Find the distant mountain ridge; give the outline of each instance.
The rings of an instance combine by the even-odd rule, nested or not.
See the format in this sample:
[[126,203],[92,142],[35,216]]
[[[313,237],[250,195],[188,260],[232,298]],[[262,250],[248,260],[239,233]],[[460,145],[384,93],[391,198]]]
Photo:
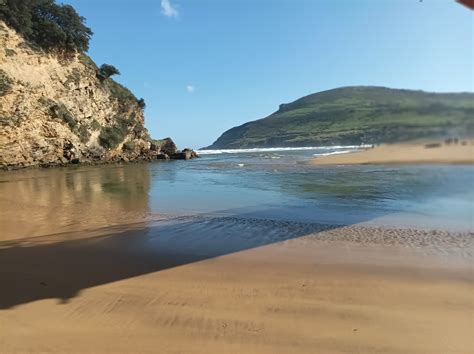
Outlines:
[[449,136],[474,136],[474,93],[439,93],[371,86],[353,86],[338,88],[308,95],[288,104],[281,104],[278,111],[265,118],[249,122],[226,131],[212,144],[204,149],[225,149],[267,147],[293,147],[335,145],[352,145],[396,142],[422,138],[439,138]]

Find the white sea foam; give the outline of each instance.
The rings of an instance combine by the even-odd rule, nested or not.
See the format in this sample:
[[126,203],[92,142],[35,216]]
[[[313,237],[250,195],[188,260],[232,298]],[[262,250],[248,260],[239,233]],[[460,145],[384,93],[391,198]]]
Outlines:
[[352,152],[358,151],[361,149],[357,149],[358,148],[354,149],[342,150],[332,151],[334,152],[321,153],[313,154],[313,156],[318,157],[323,156],[327,156],[341,154],[351,153]]
[[369,148],[373,145],[363,145],[334,146],[307,147],[286,147],[264,148],[236,149],[227,149],[205,150],[198,150],[197,153],[202,155],[211,154],[230,154],[247,153],[268,152],[291,151],[314,150],[350,150],[348,149],[354,150],[358,149]]

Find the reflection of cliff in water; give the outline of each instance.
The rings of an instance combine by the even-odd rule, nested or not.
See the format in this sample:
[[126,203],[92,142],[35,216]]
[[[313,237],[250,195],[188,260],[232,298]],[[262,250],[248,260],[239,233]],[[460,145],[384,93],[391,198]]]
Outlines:
[[148,192],[150,187],[150,173],[148,164],[133,164],[135,165],[83,167],[46,170],[25,170],[0,174],[0,208],[2,212],[0,218],[1,240],[54,233],[73,230],[90,229],[138,220],[147,215],[149,208]]

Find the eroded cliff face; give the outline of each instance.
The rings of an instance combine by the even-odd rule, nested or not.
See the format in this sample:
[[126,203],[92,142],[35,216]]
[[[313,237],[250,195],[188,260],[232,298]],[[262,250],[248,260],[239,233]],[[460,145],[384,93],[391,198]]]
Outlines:
[[140,102],[136,98],[129,90],[110,79],[99,79],[97,75],[97,66],[84,54],[77,54],[67,59],[57,55],[47,54],[31,46],[13,30],[0,21],[0,167],[4,169],[24,167],[37,165],[44,166],[62,165],[72,163],[149,159],[163,157],[162,150],[170,147],[169,155],[176,147],[168,141],[160,143],[152,142],[144,125],[144,117]]

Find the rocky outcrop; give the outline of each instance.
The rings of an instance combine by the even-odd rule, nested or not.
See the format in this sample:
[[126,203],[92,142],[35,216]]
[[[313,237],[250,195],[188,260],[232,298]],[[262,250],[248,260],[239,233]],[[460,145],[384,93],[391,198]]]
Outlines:
[[34,166],[51,166],[84,163],[99,163],[170,158],[179,151],[171,139],[151,140],[147,130],[144,126],[143,101],[138,99],[126,88],[109,78],[105,79],[97,76],[97,66],[88,56],[79,53],[65,58],[52,54],[48,54],[32,46],[4,23],[0,21],[0,168],[7,169]]
[[180,160],[188,160],[199,157],[197,153],[191,149],[187,148],[180,151],[178,151],[171,155],[172,160],[173,159]]
[[150,147],[152,151],[158,151],[162,154],[164,159],[168,159],[174,154],[178,151],[178,150],[175,144],[172,140],[171,138],[164,138],[166,139],[158,140],[152,140],[151,143],[151,147]]

